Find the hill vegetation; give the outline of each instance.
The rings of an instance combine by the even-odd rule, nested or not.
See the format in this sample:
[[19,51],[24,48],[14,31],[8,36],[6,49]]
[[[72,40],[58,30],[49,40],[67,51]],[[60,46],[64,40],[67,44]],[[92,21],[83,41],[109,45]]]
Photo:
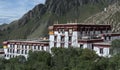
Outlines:
[[120,68],[120,56],[119,54],[117,55],[112,56],[114,57],[108,58],[100,57],[97,55],[96,55],[94,51],[88,49],[72,48],[64,49],[66,48],[52,48],[52,56],[50,53],[42,51],[36,52],[31,52],[29,53],[29,57],[26,61],[25,57],[21,56],[15,58],[9,59],[11,60],[0,59],[0,69],[3,70],[119,70]]

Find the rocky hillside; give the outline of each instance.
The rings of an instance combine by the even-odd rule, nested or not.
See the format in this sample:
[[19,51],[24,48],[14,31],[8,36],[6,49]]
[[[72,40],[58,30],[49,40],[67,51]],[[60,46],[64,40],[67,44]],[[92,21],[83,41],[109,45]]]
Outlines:
[[112,28],[112,32],[120,32],[120,2],[118,2],[112,5],[109,5],[106,9],[105,7],[103,11],[96,14],[90,17],[83,22],[88,23],[102,24],[110,24],[111,25],[113,29]]
[[[88,23],[91,18],[90,16],[91,16],[100,12],[106,7],[108,7],[108,5],[112,5],[111,4],[116,2],[116,0],[46,0],[45,4],[40,4],[36,6],[31,10],[24,15],[23,16],[23,17],[18,20],[14,21],[11,23],[7,25],[4,25],[0,26],[0,41],[2,42],[3,40],[14,39],[20,39],[33,38],[31,39],[39,38],[44,36],[48,36],[47,34],[48,30],[48,26],[49,26],[55,23],[55,22],[64,23],[71,22],[75,22],[76,19],[78,23],[79,22],[82,22],[86,19],[88,18],[88,20],[84,21]],[[90,17],[89,19],[88,17]]]

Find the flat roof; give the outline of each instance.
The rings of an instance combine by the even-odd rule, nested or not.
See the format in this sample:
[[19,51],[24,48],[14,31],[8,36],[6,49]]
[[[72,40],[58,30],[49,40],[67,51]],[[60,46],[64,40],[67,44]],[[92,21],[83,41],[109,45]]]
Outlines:
[[95,43],[93,44],[105,45],[111,45],[111,43],[109,42],[101,42],[99,43]]
[[105,25],[112,26],[109,24],[99,24],[87,23],[69,23],[65,24],[53,24],[56,25]]
[[9,44],[42,44],[49,45],[49,40],[7,40],[9,41],[4,41],[3,43],[4,45]]
[[94,47],[110,47],[111,46],[111,42],[103,42],[99,43],[93,43]]
[[120,33],[105,33],[103,34],[99,34],[99,36],[120,36]]
[[103,39],[79,39],[78,42],[81,43],[94,43],[99,42],[103,42]]

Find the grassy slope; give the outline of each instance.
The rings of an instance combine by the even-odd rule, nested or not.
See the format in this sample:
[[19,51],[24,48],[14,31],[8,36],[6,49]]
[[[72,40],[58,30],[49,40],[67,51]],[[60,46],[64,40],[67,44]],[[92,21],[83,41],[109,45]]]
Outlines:
[[91,16],[87,19],[84,21],[89,23],[93,22],[92,20],[94,19],[94,22],[94,23],[99,24],[110,24],[111,25],[113,29],[112,28],[112,32],[119,32],[120,34],[120,4],[116,3],[112,5],[111,4],[108,8],[107,6],[107,11],[106,12],[104,11],[98,13],[93,15],[94,16]]
[[65,14],[62,16],[57,17],[56,15],[51,13],[47,13],[42,17],[42,21],[37,21],[40,23],[42,23],[33,33],[28,36],[28,38],[37,38],[41,36],[47,36],[48,28],[47,29],[48,25],[51,25],[55,23],[53,22],[59,21],[59,23],[66,23],[72,21],[70,22],[75,22],[76,18],[78,21],[79,22],[81,22],[92,15],[98,12],[102,11],[103,7],[101,7],[98,5],[85,5],[83,6],[78,8],[76,13],[76,9],[72,9],[66,14]]

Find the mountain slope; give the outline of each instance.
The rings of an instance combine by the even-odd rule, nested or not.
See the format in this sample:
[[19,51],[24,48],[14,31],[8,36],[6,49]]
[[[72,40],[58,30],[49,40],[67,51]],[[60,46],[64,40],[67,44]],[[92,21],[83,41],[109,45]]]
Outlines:
[[88,23],[102,24],[108,24],[112,25],[112,29],[113,27],[112,32],[120,32],[120,6],[119,2],[118,2],[114,4],[109,6],[110,7],[107,7],[105,11],[100,12],[90,17],[83,22]]
[[112,0],[46,0],[46,3],[44,4],[40,4],[36,6],[31,10],[27,13],[21,18],[18,20],[14,21],[11,23],[7,25],[3,26],[1,26],[0,31],[1,29],[0,34],[2,34],[0,37],[1,38],[0,41],[2,42],[3,40],[14,39],[25,39],[29,38],[33,39],[38,38],[45,36],[49,36],[47,35],[48,33],[48,26],[53,25],[55,21],[56,22],[63,23],[71,22],[75,22],[77,19],[77,22],[82,22],[89,17],[97,13],[102,11],[104,8],[105,7],[106,7],[112,3],[116,2]]

